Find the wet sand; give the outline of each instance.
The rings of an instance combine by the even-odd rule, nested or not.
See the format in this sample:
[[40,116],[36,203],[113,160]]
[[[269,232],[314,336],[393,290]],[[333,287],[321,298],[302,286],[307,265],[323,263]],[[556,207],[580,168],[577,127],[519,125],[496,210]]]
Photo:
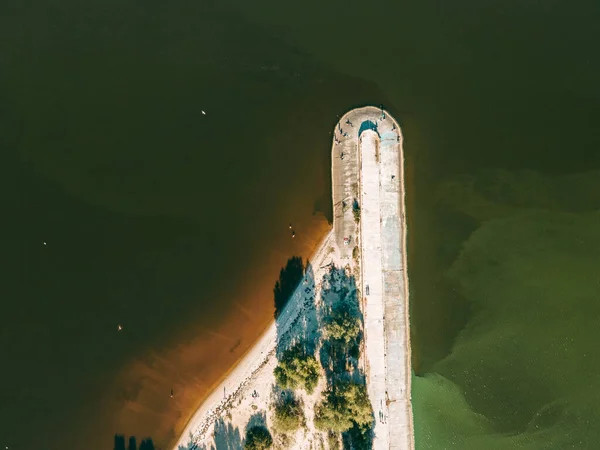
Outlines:
[[[202,328],[192,320],[161,348],[153,348],[127,365],[117,374],[112,385],[105,393],[99,407],[95,406],[97,420],[84,424],[81,434],[89,441],[89,436],[97,435],[101,441],[117,433],[152,438],[158,448],[169,448],[174,445],[192,416],[219,383],[226,378],[236,365],[252,347],[273,321],[273,288],[281,269],[291,256],[300,256],[305,260],[315,251],[319,243],[330,230],[330,226],[322,215],[318,214],[294,225],[297,237],[292,240],[289,234],[288,221],[281,221],[282,229],[281,238],[275,240],[272,250],[240,276],[233,278],[239,287],[225,294],[235,299],[235,306],[224,318],[208,327]],[[98,429],[98,423],[106,424],[103,429]],[[174,398],[170,398],[170,389],[174,390]]]
[[[273,369],[277,363],[276,349],[290,345],[291,332],[298,319],[306,313],[306,306],[303,300],[306,296],[305,290],[306,284],[300,284],[296,288],[294,293],[276,321],[271,321],[269,326],[246,354],[235,365],[212,391],[209,397],[205,398],[184,429],[174,449],[188,448],[194,443],[201,445],[201,441],[210,433],[216,420],[224,415],[228,411],[237,406],[244,396],[243,391],[257,384],[271,386],[273,382]],[[335,244],[331,230],[310,255],[310,261],[315,271],[314,280],[320,280],[327,271],[326,261],[332,262],[334,257],[331,253],[331,246]],[[245,425],[246,421],[242,423],[233,423],[239,428]],[[319,296],[319,288],[315,288],[315,296]],[[263,391],[263,397],[268,399],[268,394]],[[266,365],[270,370],[264,370]]]

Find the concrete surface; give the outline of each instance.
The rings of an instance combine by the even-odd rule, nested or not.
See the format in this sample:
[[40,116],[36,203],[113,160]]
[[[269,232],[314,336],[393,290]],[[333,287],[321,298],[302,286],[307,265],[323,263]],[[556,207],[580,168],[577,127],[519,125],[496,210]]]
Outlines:
[[[360,251],[357,263],[361,274],[359,284],[361,288],[365,338],[365,369],[367,377],[367,388],[376,419],[374,449],[391,449],[414,450],[414,440],[411,395],[410,339],[408,309],[408,281],[406,273],[406,233],[404,197],[403,140],[399,125],[386,111],[375,107],[365,107],[352,110],[340,118],[335,130],[332,153],[332,176],[335,238],[344,258],[351,260],[353,247],[358,245]],[[352,204],[356,198],[360,206],[360,221],[356,224],[352,210]],[[349,238],[349,245],[344,245],[344,238]]]

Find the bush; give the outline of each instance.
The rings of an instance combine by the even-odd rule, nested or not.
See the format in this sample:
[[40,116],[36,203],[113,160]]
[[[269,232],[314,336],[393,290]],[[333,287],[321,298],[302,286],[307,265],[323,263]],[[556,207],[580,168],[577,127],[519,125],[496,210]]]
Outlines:
[[324,330],[327,336],[331,339],[348,343],[355,339],[359,334],[360,330],[360,326],[358,317],[353,317],[348,311],[342,311],[333,315],[324,326]]
[[276,403],[273,419],[273,425],[276,431],[283,433],[290,433],[294,432],[302,426],[304,425],[305,419],[302,407],[299,401],[287,395],[283,401]]
[[245,450],[265,450],[271,447],[272,443],[273,443],[271,435],[268,429],[264,426],[258,425],[259,426],[254,426],[248,429],[246,433],[246,437],[244,447]]
[[357,261],[358,263],[359,255],[359,250],[358,246],[356,246],[353,248],[352,255],[353,259]]
[[307,354],[303,349],[300,343],[284,352],[274,372],[277,384],[282,389],[295,389],[300,388],[305,389],[310,395],[314,390],[319,380],[319,364],[314,357]]
[[315,417],[315,426],[321,430],[330,430],[336,432],[344,432],[352,428],[355,424],[361,427],[369,427],[373,421],[373,411],[367,395],[366,387],[362,384],[358,384],[353,382],[343,382],[333,389],[328,390],[326,394],[326,399],[317,406]]
[[326,400],[318,405],[316,409],[314,423],[317,429],[324,431],[330,430],[336,432],[343,432],[351,428],[353,424],[347,407],[344,403],[343,400],[335,396],[329,396]]
[[372,426],[359,426],[355,424],[352,428],[345,433],[343,437],[343,444],[344,448],[350,448],[354,450],[373,450],[373,430]]
[[357,224],[359,223],[361,211],[360,206],[357,200],[355,199],[353,202],[352,208],[353,210],[354,219]]

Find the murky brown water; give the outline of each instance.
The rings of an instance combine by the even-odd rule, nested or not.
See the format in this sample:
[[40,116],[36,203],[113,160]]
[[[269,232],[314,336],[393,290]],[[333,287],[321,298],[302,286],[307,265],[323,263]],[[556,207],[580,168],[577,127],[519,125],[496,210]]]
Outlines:
[[[262,332],[273,316],[273,287],[282,266],[295,254],[306,258],[328,230],[330,134],[336,115],[352,104],[382,97],[374,86],[333,73],[244,19],[196,4],[172,6],[163,11],[157,4],[91,2],[85,9],[67,3],[32,10],[21,4],[3,5],[1,47],[7,51],[9,70],[2,71],[1,140],[8,153],[1,167],[5,216],[11,218],[3,246],[3,299],[1,358],[8,370],[1,372],[0,441],[13,448],[84,448],[111,448],[114,433],[151,437],[165,449],[210,389]],[[288,223],[292,222],[297,236],[292,241]],[[32,33],[22,36],[18,21]]]

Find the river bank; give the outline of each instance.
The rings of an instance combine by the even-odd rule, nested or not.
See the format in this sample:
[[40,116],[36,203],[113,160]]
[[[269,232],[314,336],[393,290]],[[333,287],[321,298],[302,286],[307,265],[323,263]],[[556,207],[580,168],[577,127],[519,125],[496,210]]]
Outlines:
[[[296,289],[292,297],[277,319],[265,331],[257,342],[253,346],[214,389],[194,414],[183,431],[174,449],[192,448],[194,443],[200,444],[207,436],[207,434],[218,419],[224,416],[234,407],[240,404],[252,380],[253,391],[257,384],[264,386],[271,386],[272,372],[277,363],[276,349],[280,346],[286,346],[286,341],[290,339],[289,332],[308,305],[302,300],[306,295],[306,283],[301,283]],[[333,232],[329,232],[309,260],[314,272],[313,282],[322,278],[332,261]],[[237,428],[244,426],[244,420],[238,420],[230,424]],[[319,288],[315,286],[315,295],[319,294]],[[268,395],[260,395],[259,398],[268,399]],[[271,370],[260,370],[266,368]]]
[[[269,327],[258,341],[205,400],[188,423],[177,443],[175,450],[200,448],[211,445],[219,440],[219,429],[225,427],[241,441],[240,430],[248,424],[257,410],[268,411],[274,386],[273,370],[277,363],[276,349],[289,347],[293,328],[300,318],[306,320],[321,295],[321,282],[330,266],[344,267],[355,276],[364,320],[365,344],[361,361],[373,410],[379,419],[374,419],[373,448],[414,448],[411,397],[411,374],[406,242],[402,137],[398,123],[383,110],[371,106],[353,110],[342,117],[336,126],[332,146],[332,171],[333,227],[310,260],[310,277],[308,269],[282,313]],[[305,434],[296,437],[294,448],[307,448],[322,438],[309,420]],[[322,387],[304,403],[309,409]],[[363,146],[363,134],[369,139]],[[316,341],[318,336],[310,336],[309,340]],[[366,189],[371,193],[368,202]]]

